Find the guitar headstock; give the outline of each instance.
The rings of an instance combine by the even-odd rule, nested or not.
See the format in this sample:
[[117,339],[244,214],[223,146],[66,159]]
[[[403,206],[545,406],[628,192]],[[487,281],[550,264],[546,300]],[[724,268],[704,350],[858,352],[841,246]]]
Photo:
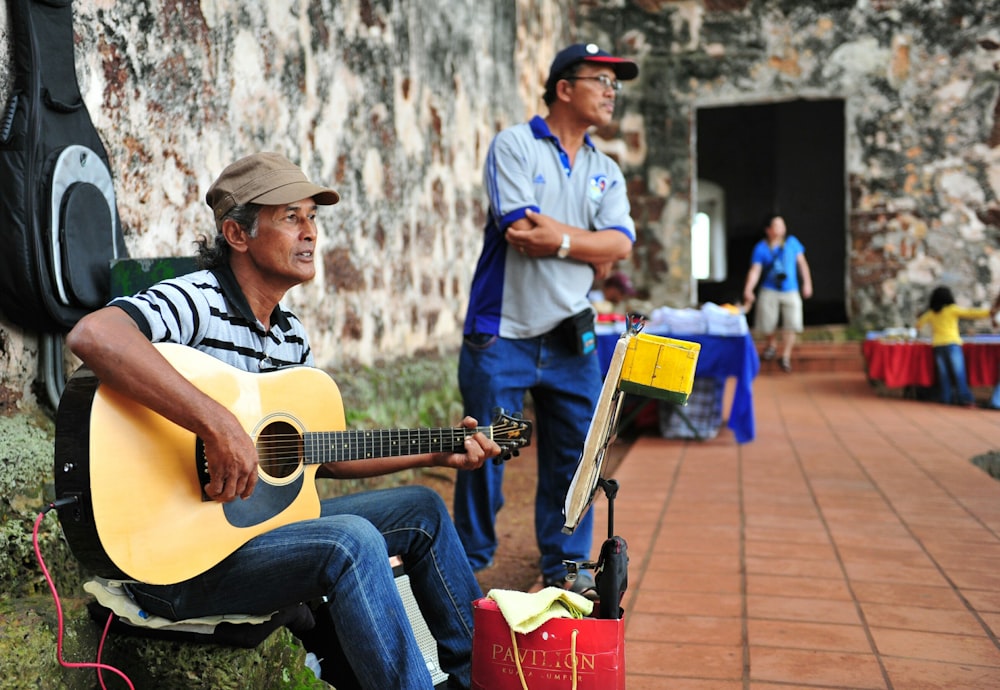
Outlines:
[[496,465],[513,457],[518,455],[519,449],[530,445],[532,430],[532,423],[520,417],[520,413],[508,414],[501,408],[496,408],[491,424],[492,430],[492,439],[502,448],[502,453],[493,460]]

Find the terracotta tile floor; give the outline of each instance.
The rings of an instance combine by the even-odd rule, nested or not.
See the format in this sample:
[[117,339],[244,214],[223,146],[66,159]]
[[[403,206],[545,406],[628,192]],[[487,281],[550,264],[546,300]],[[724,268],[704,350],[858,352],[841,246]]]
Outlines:
[[[1000,689],[1000,483],[970,462],[972,457],[1000,447],[1000,412],[946,407],[934,403],[879,397],[860,373],[762,373],[754,383],[757,439],[739,446],[725,426],[714,441],[690,442],[643,436],[635,442],[614,474],[621,486],[615,503],[615,532],[629,541],[629,588],[625,596],[627,677],[629,690],[787,690],[791,688]],[[607,532],[607,499],[597,492],[595,555]]]

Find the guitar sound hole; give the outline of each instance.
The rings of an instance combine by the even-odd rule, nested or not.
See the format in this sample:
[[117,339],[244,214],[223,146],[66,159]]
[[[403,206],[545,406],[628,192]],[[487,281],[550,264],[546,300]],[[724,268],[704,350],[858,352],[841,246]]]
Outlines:
[[258,438],[257,445],[260,467],[263,472],[274,478],[282,478],[292,475],[302,463],[303,451],[303,445],[302,438],[297,429],[287,422],[272,422],[265,427]]

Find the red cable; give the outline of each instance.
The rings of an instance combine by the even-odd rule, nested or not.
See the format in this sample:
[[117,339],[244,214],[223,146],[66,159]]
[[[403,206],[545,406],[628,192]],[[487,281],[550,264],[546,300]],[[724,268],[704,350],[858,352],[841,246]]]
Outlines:
[[[109,614],[98,646],[96,662],[100,665],[105,641],[106,641],[114,616],[114,612],[109,610]],[[102,690],[107,690],[104,682],[102,669],[99,666],[97,670],[97,674],[101,685]]]
[[[34,550],[44,576],[51,590],[56,608],[58,624],[57,649],[57,660],[64,668],[96,668],[101,684],[101,688],[105,688],[101,671],[107,670],[118,674],[127,684],[131,690],[135,690],[134,685],[125,673],[114,667],[100,662],[100,649],[98,653],[98,662],[94,663],[88,662],[71,662],[63,660],[62,653],[64,622],[62,608],[55,584],[51,577],[42,557],[39,546],[39,527],[46,513],[56,505],[50,505],[47,509],[38,515],[34,524],[33,537]],[[104,638],[107,634],[111,620],[110,616],[101,640],[101,649],[103,648]]]

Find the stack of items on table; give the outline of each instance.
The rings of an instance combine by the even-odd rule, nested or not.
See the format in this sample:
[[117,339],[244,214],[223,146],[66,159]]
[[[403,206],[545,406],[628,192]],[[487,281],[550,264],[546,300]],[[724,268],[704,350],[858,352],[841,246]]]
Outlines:
[[657,334],[696,335],[703,334],[734,337],[748,334],[749,330],[745,315],[740,308],[732,305],[718,305],[707,301],[700,309],[660,307],[651,312],[646,329]]
[[[866,340],[878,340],[894,342],[898,341],[901,342],[914,341],[918,339],[919,334],[916,328],[908,327],[892,327],[877,331],[868,331],[866,334]],[[923,339],[929,342],[929,339]]]

